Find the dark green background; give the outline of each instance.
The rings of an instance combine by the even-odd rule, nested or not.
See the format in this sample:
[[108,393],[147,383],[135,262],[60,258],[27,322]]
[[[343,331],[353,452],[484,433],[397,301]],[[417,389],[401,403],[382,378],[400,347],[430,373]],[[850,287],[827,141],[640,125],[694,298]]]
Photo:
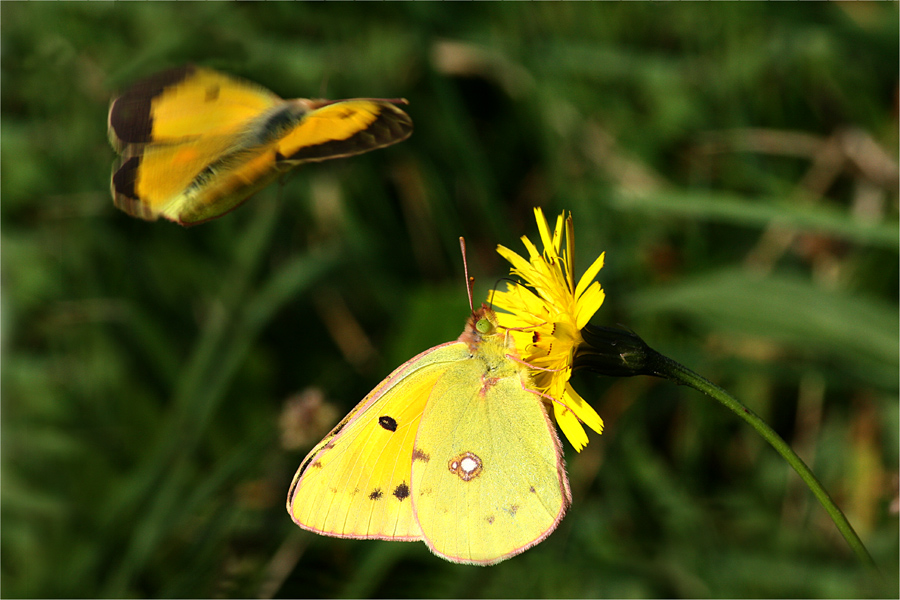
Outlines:
[[[898,594],[898,230],[897,221],[898,4],[759,4],[57,4],[2,5],[2,596],[298,596],[847,597]],[[575,385],[606,420],[607,430],[578,455],[565,443],[575,502],[558,530],[539,546],[494,568],[459,567],[433,557],[422,544],[334,540],[299,531],[283,509],[292,474],[309,448],[282,448],[278,422],[288,398],[313,387],[343,415],[392,369],[421,350],[459,335],[468,311],[457,238],[465,235],[479,298],[507,271],[494,245],[522,250],[519,235],[536,236],[533,206],[574,212],[580,271],[603,250],[607,265],[598,276],[608,296],[593,322],[632,328],[651,345],[730,390],[761,415],[801,453],[841,505],[885,573],[883,586],[861,568],[822,509],[780,458],[734,415],[699,393],[658,380],[576,377]],[[224,218],[190,229],[132,219],[114,208],[108,190],[113,153],[106,140],[106,109],[113,94],[138,78],[189,61],[257,80],[283,97],[405,96],[417,130],[407,142],[363,156],[304,167]]]

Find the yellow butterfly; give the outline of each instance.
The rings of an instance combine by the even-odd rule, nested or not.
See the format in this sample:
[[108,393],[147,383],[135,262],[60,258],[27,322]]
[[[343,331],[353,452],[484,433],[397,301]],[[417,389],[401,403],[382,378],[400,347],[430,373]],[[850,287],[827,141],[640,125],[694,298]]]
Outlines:
[[405,140],[413,131],[410,117],[394,105],[406,100],[355,99],[338,101],[300,99],[284,100],[259,85],[208,69],[189,65],[154,75],[136,84],[111,103],[108,121],[110,141],[121,157],[113,175],[111,187],[115,205],[132,216],[155,221],[159,216],[189,226],[224,215],[283,173],[302,163],[355,155]]
[[453,562],[488,566],[520,553],[546,538],[557,526],[572,501],[559,440],[539,394],[532,390],[528,367],[519,361],[512,338],[498,327],[495,313],[486,306],[474,311],[459,339],[427,350],[400,366],[361,401],[305,458],[292,482],[286,509],[300,527],[321,534],[339,537],[407,541],[422,540],[439,556]]

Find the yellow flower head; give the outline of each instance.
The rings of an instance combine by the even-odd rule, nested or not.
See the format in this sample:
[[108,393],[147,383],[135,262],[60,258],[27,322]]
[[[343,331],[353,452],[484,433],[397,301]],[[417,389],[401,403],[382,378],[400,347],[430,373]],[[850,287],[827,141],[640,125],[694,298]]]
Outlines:
[[[489,297],[491,304],[502,311],[497,313],[499,325],[508,330],[523,361],[531,366],[534,386],[544,397],[553,399],[552,405],[557,423],[578,452],[589,442],[582,423],[601,434],[603,426],[602,420],[593,408],[585,402],[569,383],[576,349],[583,341],[581,331],[601,305],[605,295],[599,283],[593,280],[603,265],[604,253],[598,257],[576,285],[573,272],[574,233],[572,217],[559,216],[552,234],[541,209],[534,209],[543,247],[543,253],[524,235],[522,240],[528,252],[528,260],[500,244],[497,249],[499,254],[512,264],[511,274],[521,279],[524,285],[509,283],[506,291],[493,291]],[[561,247],[565,234],[565,248]]]

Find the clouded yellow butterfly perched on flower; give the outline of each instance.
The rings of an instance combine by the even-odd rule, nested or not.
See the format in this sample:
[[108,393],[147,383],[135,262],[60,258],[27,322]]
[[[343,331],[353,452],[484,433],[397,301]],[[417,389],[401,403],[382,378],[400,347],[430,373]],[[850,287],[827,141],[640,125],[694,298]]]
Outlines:
[[[336,537],[406,541],[423,540],[435,554],[452,562],[491,565],[527,550],[547,537],[557,526],[572,501],[558,437],[544,404],[555,400],[536,388],[531,366],[520,359],[511,331],[498,324],[498,315],[486,305],[473,311],[460,338],[425,351],[400,366],[364,398],[303,460],[289,491],[287,508],[294,521],[305,530]],[[603,429],[599,416],[578,397],[577,418],[586,418],[593,429]],[[552,328],[554,323],[544,320],[541,326]],[[552,268],[563,264],[557,255]],[[561,310],[578,305],[574,301]]]
[[108,120],[110,142],[122,157],[112,177],[112,192],[115,205],[132,216],[154,221],[160,216],[188,227],[224,215],[282,174],[300,164],[353,155],[394,144],[407,138],[412,132],[411,118],[395,104],[406,104],[405,100],[356,99],[335,101],[302,99],[284,100],[259,85],[205,68],[190,65],[165,71],[138,82],[111,103]]

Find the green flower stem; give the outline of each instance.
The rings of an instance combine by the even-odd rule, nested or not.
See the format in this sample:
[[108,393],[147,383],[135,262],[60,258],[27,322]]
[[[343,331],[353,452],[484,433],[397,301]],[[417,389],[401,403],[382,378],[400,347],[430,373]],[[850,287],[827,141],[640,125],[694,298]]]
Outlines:
[[727,407],[753,427],[790,464],[820,502],[860,561],[877,571],[876,564],[846,517],[806,464],[783,439],[755,413],[721,388],[677,362],[651,350],[651,354],[646,357],[648,365],[655,375],[692,387],[712,397]]

